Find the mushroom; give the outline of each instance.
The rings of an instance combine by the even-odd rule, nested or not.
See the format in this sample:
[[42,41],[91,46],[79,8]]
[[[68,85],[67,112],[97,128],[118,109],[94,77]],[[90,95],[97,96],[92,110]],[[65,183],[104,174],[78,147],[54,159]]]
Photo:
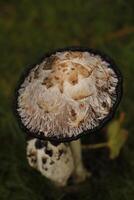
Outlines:
[[[82,135],[86,135],[97,131],[105,125],[113,116],[121,98],[122,88],[122,78],[120,72],[113,61],[108,56],[104,55],[97,51],[86,48],[71,47],[73,48],[60,49],[48,54],[46,54],[40,62],[29,68],[19,83],[16,94],[16,112],[21,126],[29,136],[36,138],[29,143],[27,149],[32,148],[37,139],[37,138],[47,142],[52,147],[52,141],[60,142],[65,149],[67,148],[67,152],[71,159],[70,164],[70,170],[65,180],[65,185],[72,172],[75,174],[75,178],[77,182],[83,181],[89,174],[83,165],[82,161],[80,140],[78,140]],[[68,148],[63,144],[66,142],[70,142]],[[58,147],[54,147],[54,151],[58,151]],[[36,151],[35,146],[32,151]]]
[[74,163],[72,153],[70,147],[68,143],[62,143],[46,141],[40,139],[34,138],[29,138],[27,141],[27,157],[29,165],[37,170],[43,175],[53,182],[55,184],[58,186],[62,186],[62,187],[66,185],[69,177],[71,176],[74,170]]

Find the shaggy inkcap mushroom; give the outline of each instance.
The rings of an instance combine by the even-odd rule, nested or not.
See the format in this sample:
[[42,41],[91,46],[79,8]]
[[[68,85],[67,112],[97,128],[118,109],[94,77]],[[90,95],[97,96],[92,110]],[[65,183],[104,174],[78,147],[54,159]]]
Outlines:
[[79,137],[83,133],[88,133],[96,131],[103,126],[112,117],[121,97],[122,83],[121,76],[119,71],[111,59],[97,51],[92,50],[85,48],[67,48],[65,49],[61,49],[45,56],[42,61],[36,64],[31,68],[28,71],[22,79],[17,90],[17,97],[16,106],[17,114],[25,130],[32,136],[44,139],[63,141],[70,141]]

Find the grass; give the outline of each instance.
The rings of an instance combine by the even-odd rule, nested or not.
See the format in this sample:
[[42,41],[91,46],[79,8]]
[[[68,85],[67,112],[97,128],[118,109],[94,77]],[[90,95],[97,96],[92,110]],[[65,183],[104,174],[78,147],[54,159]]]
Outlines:
[[[96,200],[134,200],[134,150],[133,146],[134,140],[134,127],[133,123],[134,115],[134,107],[133,103],[134,93],[134,68],[133,64],[134,40],[133,12],[134,4],[132,0],[127,1],[123,0],[96,0],[92,1],[84,0],[65,1],[57,0],[52,1],[48,0],[24,0],[20,1],[14,0],[0,0],[0,93],[0,200],[30,200],[71,200],[75,199]],[[46,52],[53,49],[73,45],[86,46],[99,49],[110,55],[116,62],[123,74],[124,78],[124,94],[122,102],[117,112],[124,111],[126,114],[126,119],[124,127],[128,129],[129,135],[128,140],[118,159],[111,161],[107,159],[107,151],[103,149],[98,151],[92,151],[84,154],[85,163],[91,170],[93,174],[91,179],[80,185],[72,187],[70,186],[64,189],[55,188],[50,182],[28,166],[25,155],[25,139],[24,134],[19,128],[12,112],[12,103],[14,94],[14,90],[20,75],[27,65],[35,62],[38,59]],[[95,135],[83,138],[83,142],[88,140],[88,142],[101,140],[101,134]]]

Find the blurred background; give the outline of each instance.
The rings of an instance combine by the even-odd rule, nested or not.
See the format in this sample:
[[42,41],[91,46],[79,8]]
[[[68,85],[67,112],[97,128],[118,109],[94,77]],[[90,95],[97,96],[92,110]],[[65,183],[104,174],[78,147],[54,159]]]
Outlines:
[[[0,0],[0,200],[30,200],[69,200],[74,199],[83,200],[133,200],[134,198],[134,111],[134,19],[134,0],[95,0],[91,1],[87,0],[69,0],[65,1],[59,0],[19,0]],[[13,105],[14,89],[21,74],[28,65],[34,63],[48,51],[58,48],[66,47],[69,46],[85,46],[103,51],[114,59],[122,72],[124,79],[124,93],[123,98],[115,118],[118,119],[121,112],[125,112],[125,118],[123,122],[123,127],[128,131],[128,138],[119,155],[114,159],[109,159],[109,151],[112,151],[106,148],[84,151],[84,159],[86,167],[92,172],[92,177],[82,184],[75,186],[69,186],[63,189],[55,187],[45,178],[28,166],[25,149],[25,136],[18,126],[12,110]],[[99,143],[105,141],[104,130],[100,133],[91,135],[82,138],[83,143]]]

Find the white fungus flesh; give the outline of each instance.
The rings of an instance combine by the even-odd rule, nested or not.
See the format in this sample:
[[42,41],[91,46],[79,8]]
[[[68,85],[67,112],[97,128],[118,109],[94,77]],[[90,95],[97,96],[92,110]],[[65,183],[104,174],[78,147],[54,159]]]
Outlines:
[[84,131],[88,130],[92,130],[99,126],[103,120],[107,117],[116,101],[116,89],[118,82],[117,75],[108,62],[104,60],[101,56],[93,54],[94,53],[75,51],[66,51],[62,52],[58,52],[46,58],[38,65],[32,68],[22,84],[20,86],[18,98],[18,112],[21,118],[23,125],[31,132],[38,136],[41,132],[44,137],[53,137],[60,139],[76,137]]

